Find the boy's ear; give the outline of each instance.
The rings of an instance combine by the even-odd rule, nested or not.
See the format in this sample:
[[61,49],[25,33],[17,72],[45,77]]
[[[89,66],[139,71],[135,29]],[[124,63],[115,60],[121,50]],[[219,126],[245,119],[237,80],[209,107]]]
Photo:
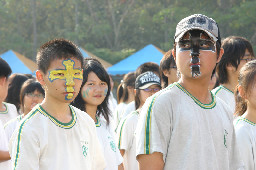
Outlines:
[[175,61],[176,63],[176,55],[174,51],[174,49],[172,49],[172,54]]
[[43,79],[44,74],[41,70],[37,70],[36,73],[36,77],[39,83],[43,86],[45,85],[44,77]]

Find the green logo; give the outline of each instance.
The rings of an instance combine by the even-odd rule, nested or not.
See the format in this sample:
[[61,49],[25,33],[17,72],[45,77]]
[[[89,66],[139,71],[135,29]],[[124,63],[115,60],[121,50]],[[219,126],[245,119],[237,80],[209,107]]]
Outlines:
[[88,153],[86,152],[88,152],[88,148],[84,145],[82,147],[83,155],[86,157]]
[[108,137],[108,138],[110,141],[110,146],[113,151],[116,152],[116,146],[114,142],[111,137]]

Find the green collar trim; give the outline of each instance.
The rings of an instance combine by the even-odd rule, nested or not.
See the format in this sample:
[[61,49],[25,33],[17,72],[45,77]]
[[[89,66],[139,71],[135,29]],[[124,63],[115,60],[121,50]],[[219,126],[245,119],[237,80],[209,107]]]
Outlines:
[[67,123],[65,123],[61,122],[48,113],[43,109],[41,105],[39,105],[38,109],[40,113],[47,117],[56,125],[60,127],[65,129],[69,129],[73,127],[76,123],[77,117],[75,112],[71,106],[69,106],[71,111],[72,117],[71,121]]
[[96,117],[97,122],[95,123],[96,127],[100,127],[101,125],[101,123],[97,116]]
[[195,103],[199,106],[204,109],[211,109],[215,107],[216,105],[216,99],[215,94],[214,96],[210,90],[212,100],[211,103],[207,104],[205,104],[201,102],[195,97],[191,94],[182,86],[177,82],[176,81],[175,85],[186,94],[193,99]]
[[253,126],[255,126],[256,124],[256,123],[253,122],[245,118],[241,117],[240,116],[236,123],[237,125],[239,121],[243,121]]
[[219,87],[218,85],[216,92],[215,90],[215,94],[216,96],[218,92],[222,89],[223,89],[233,94],[235,93],[233,92],[229,89],[222,85],[220,85]]

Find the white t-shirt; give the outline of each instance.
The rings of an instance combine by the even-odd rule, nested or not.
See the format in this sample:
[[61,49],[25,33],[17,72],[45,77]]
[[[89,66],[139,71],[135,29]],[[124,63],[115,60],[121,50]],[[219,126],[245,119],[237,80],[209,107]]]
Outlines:
[[235,111],[235,99],[234,94],[233,92],[222,85],[221,85],[212,90],[212,94],[213,93],[218,97],[222,99],[232,110],[232,117]]
[[248,170],[256,170],[256,128],[256,124],[252,122],[247,119],[242,117],[238,117],[234,122],[234,123],[238,144],[240,148],[241,157],[243,160],[245,164],[245,169]]
[[12,164],[16,170],[74,170],[103,170],[105,167],[105,163],[103,153],[98,139],[94,121],[84,112],[70,105],[72,116],[72,120],[68,123],[63,123],[59,121],[46,112],[39,104],[35,108],[22,119],[11,138],[9,145],[12,159]]
[[3,125],[5,125],[5,123],[6,123],[10,120],[18,116],[19,115],[17,111],[16,106],[13,104],[8,103],[4,102],[3,101],[4,106],[5,104],[6,110],[2,112],[0,110],[0,120],[1,120]]
[[120,121],[125,109],[127,105],[128,104],[121,102],[123,103],[119,103],[116,108],[113,115],[114,115],[114,121],[115,125],[114,123],[115,130],[119,124]]
[[105,120],[106,119],[100,118],[97,119],[96,127],[98,138],[103,149],[103,151],[106,163],[106,168],[103,170],[118,170],[118,166],[123,162],[123,159],[118,149],[114,139],[114,132],[109,125],[108,127]]
[[22,119],[24,117],[23,113],[22,115],[20,115],[13,119],[9,121],[4,125],[4,129],[7,137],[8,142],[9,142],[12,135],[14,131],[19,124],[19,123]]
[[239,157],[239,152],[235,136],[232,117],[230,113],[231,111],[222,100],[212,94],[212,102],[208,104],[203,104],[193,96],[177,82],[176,82],[147,99],[141,110],[136,131],[136,155],[145,154],[150,154],[154,152],[159,152],[163,154],[163,159],[165,163],[164,168],[166,170],[176,169],[193,170],[235,170],[243,167],[243,163]]
[[125,150],[124,159],[124,168],[127,170],[138,170],[138,163],[136,159],[136,145],[135,132],[138,120],[138,111],[134,111],[126,116],[126,118],[121,121],[119,125],[117,130],[117,134],[118,148],[121,149]]
[[[2,122],[0,120],[0,150],[3,151],[8,151],[8,143],[4,129]],[[10,160],[8,161],[0,162],[0,170],[11,170],[11,162]]]
[[135,105],[135,101],[133,101],[129,103],[126,107],[123,114],[122,115],[120,120],[121,120],[127,116],[127,115],[136,110]]

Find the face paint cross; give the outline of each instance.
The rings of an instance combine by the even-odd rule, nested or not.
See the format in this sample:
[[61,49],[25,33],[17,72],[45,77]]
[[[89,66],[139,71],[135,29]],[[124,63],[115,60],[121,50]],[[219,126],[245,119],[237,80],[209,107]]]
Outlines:
[[68,92],[68,93],[65,97],[66,100],[71,100],[73,97],[74,87],[73,87],[75,84],[74,79],[77,79],[82,80],[83,78],[83,73],[82,69],[74,69],[74,64],[76,63],[72,60],[68,59],[69,60],[63,60],[62,64],[65,66],[65,69],[58,69],[49,71],[49,74],[48,79],[52,82],[57,79],[65,80],[66,81],[65,85],[67,86],[66,88],[66,92]]

